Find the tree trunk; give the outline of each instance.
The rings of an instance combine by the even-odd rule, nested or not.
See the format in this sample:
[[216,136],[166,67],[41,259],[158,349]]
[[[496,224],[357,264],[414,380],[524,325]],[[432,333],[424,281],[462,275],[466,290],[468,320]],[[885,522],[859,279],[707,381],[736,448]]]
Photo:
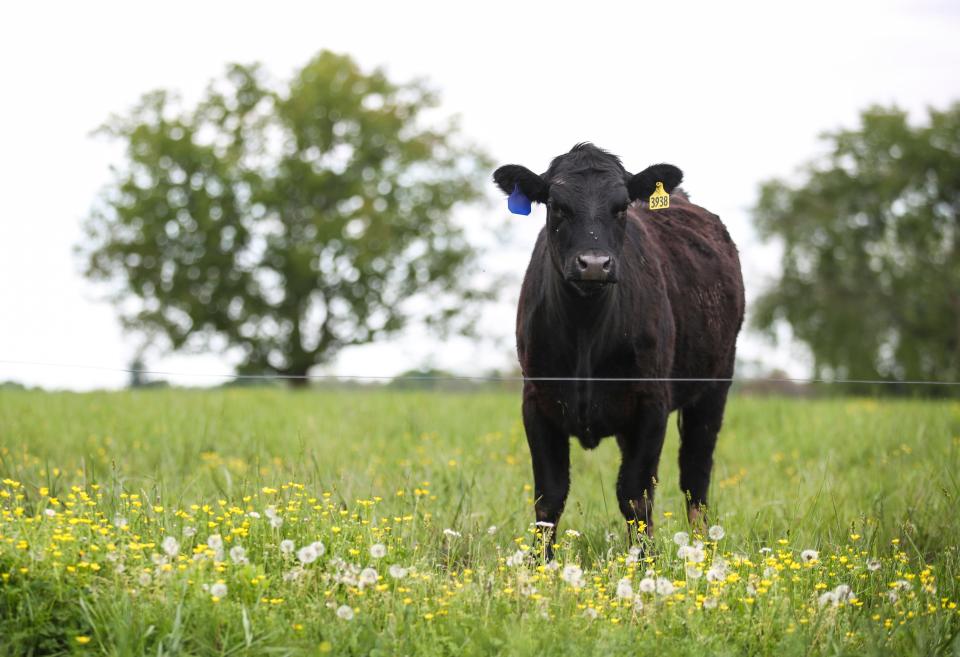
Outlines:
[[310,367],[307,363],[293,366],[283,371],[283,375],[294,378],[287,378],[286,381],[291,389],[304,389],[308,388],[310,384],[310,379],[306,377]]

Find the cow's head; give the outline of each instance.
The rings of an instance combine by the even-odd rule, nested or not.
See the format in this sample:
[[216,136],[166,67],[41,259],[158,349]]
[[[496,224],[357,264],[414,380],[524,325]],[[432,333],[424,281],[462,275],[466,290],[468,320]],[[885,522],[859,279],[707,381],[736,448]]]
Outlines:
[[657,182],[662,182],[668,194],[681,182],[682,172],[677,167],[667,164],[654,165],[634,175],[627,172],[617,157],[589,143],[575,145],[572,151],[554,158],[545,174],[539,175],[520,165],[507,165],[495,170],[494,181],[508,195],[520,192],[532,201],[546,204],[549,252],[552,259],[567,281],[583,294],[589,294],[617,281],[617,265],[622,249],[626,227],[626,208],[635,200],[648,198],[654,191]]

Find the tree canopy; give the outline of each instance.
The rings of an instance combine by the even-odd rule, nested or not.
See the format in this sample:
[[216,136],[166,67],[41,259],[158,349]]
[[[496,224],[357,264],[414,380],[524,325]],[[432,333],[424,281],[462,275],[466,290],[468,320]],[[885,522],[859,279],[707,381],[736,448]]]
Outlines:
[[930,109],[924,125],[911,125],[906,112],[896,108],[872,107],[861,114],[859,128],[824,134],[829,152],[823,159],[807,164],[797,185],[778,179],[764,183],[753,215],[762,237],[779,241],[783,247],[782,271],[774,285],[761,295],[754,308],[754,324],[772,332],[780,319],[789,323],[795,337],[810,347],[817,376],[845,378],[960,380],[960,118],[960,103],[942,111]]
[[148,92],[128,114],[111,117],[100,132],[125,143],[125,159],[85,222],[87,241],[79,247],[88,277],[108,283],[125,327],[158,339],[171,349],[233,349],[242,354],[241,373],[276,373],[299,376],[347,346],[366,343],[420,320],[441,328],[456,328],[466,302],[479,295],[467,282],[474,251],[451,216],[456,205],[478,199],[490,164],[485,154],[464,140],[453,121],[428,123],[438,100],[423,82],[394,83],[380,69],[365,73],[350,57],[323,51],[296,73],[287,85],[271,80],[259,65],[230,65],[222,79],[213,80],[197,104],[187,108],[173,92]]

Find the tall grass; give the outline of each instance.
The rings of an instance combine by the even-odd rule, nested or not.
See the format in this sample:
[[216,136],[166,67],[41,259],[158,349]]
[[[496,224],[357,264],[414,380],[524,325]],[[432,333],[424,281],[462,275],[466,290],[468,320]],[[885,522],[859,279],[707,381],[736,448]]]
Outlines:
[[[210,391],[165,390],[82,394],[3,391],[0,399],[0,654],[187,654],[585,654],[648,650],[664,654],[772,654],[957,653],[960,524],[957,520],[960,403],[941,401],[732,399],[716,456],[710,516],[726,533],[719,541],[695,534],[704,554],[678,556],[674,533],[687,532],[677,480],[675,428],[671,427],[660,468],[655,539],[641,556],[631,552],[613,491],[619,455],[612,440],[590,453],[574,448],[571,495],[561,525],[557,568],[543,562],[532,523],[532,483],[517,394],[229,389]],[[286,539],[298,549],[320,541],[325,553],[307,564],[280,549]],[[369,548],[383,544],[387,556],[374,557]],[[246,554],[238,561],[229,552],[239,544]],[[169,536],[178,549],[163,551]]]

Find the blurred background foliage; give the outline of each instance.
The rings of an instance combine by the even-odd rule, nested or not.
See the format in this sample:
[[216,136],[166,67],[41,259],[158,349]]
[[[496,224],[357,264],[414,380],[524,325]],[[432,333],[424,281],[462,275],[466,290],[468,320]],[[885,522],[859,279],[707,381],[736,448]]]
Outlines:
[[[773,333],[780,320],[788,322],[794,336],[810,348],[815,377],[903,381],[913,379],[960,381],[960,124],[960,103],[943,110],[930,109],[924,125],[910,125],[907,113],[895,108],[871,107],[861,114],[859,127],[823,135],[829,155],[806,166],[799,184],[774,179],[763,184],[753,213],[761,237],[782,243],[784,251],[780,276],[752,307],[754,326]],[[948,393],[948,388],[924,388],[923,393]],[[885,386],[885,392],[906,392],[908,387]]]
[[421,81],[397,84],[378,70],[364,73],[350,57],[323,50],[284,84],[271,80],[259,66],[230,65],[224,77],[211,82],[203,98],[191,108],[167,91],[148,92],[128,114],[112,117],[99,132],[124,143],[127,157],[85,222],[88,239],[80,248],[87,276],[107,283],[125,326],[172,350],[241,350],[240,373],[303,375],[347,346],[363,344],[396,332],[415,320],[442,330],[467,330],[470,324],[470,301],[489,295],[470,281],[476,252],[452,218],[455,206],[478,199],[492,161],[460,135],[454,121],[429,121],[439,98]]
[[[417,322],[437,329],[440,335],[468,331],[496,285],[482,286],[474,275],[479,251],[453,219],[456,207],[482,199],[492,160],[460,134],[455,121],[439,119],[438,97],[421,81],[397,84],[379,70],[363,72],[349,56],[322,51],[285,83],[271,79],[258,65],[231,65],[192,108],[168,91],[151,91],[127,114],[111,117],[99,132],[124,144],[126,157],[85,221],[87,239],[79,248],[87,277],[106,282],[126,328],[144,337],[143,345],[175,350],[240,351],[238,374],[305,375],[315,365],[327,363],[342,348],[378,340]],[[794,180],[774,179],[762,184],[753,215],[760,237],[783,247],[782,270],[751,307],[754,328],[776,337],[784,323],[811,354],[815,378],[960,380],[960,108],[958,104],[943,110],[930,109],[923,125],[910,124],[906,111],[875,106],[862,112],[857,128],[824,134],[827,155],[805,164]],[[885,386],[877,391],[904,392],[907,386]]]

